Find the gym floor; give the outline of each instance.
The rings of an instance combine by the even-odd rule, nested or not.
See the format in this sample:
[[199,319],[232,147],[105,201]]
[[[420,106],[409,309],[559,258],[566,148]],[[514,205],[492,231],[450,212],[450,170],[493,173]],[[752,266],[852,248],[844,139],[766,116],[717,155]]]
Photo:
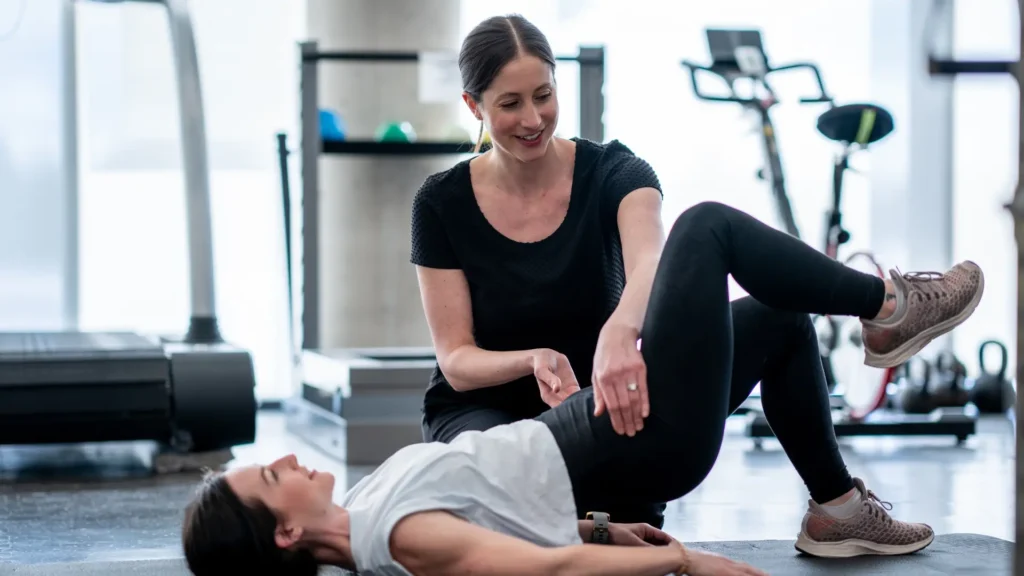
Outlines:
[[[152,477],[148,472],[150,449],[141,444],[0,449],[0,574],[6,561],[21,564],[61,563],[106,560],[175,558],[180,555],[179,531],[182,508],[198,478],[194,472]],[[1013,440],[1008,419],[987,416],[979,426],[979,434],[958,447],[952,438],[843,438],[843,451],[852,474],[860,477],[884,500],[892,503],[896,517],[930,523],[939,534],[972,533],[1013,540]],[[743,434],[740,417],[731,419],[718,463],[708,478],[695,492],[668,506],[666,530],[683,541],[794,539],[806,506],[807,492],[776,441],[766,441],[760,451]],[[231,466],[267,461],[292,452],[307,466],[336,474],[336,497],[371,470],[367,467],[346,467],[288,433],[281,413],[265,412],[259,415],[256,443],[236,448]]]

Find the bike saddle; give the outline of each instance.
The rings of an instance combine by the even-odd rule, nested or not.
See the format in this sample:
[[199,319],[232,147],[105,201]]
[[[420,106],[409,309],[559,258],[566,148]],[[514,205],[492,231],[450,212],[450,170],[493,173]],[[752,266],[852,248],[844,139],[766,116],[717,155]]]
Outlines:
[[831,140],[839,142],[866,145],[876,142],[884,138],[894,130],[894,121],[892,115],[882,107],[872,104],[848,104],[834,107],[820,115],[817,121],[817,128],[820,133]]

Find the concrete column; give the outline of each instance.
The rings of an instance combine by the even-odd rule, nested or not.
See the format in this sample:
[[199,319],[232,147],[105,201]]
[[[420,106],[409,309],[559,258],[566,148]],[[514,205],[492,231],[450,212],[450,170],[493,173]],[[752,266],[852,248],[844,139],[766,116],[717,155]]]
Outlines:
[[[411,201],[427,175],[449,168],[463,157],[457,156],[323,156],[320,160],[320,348],[357,347],[429,346],[431,342],[423,312],[414,269],[409,261]],[[458,51],[461,43],[460,0],[308,0],[308,37],[318,42],[320,50]],[[319,106],[336,109],[343,118],[349,139],[372,138],[375,128],[384,121],[409,121],[421,140],[438,140],[468,112],[457,97],[446,103],[421,103],[418,98],[418,79],[416,63],[372,62],[320,62]]]
[[[885,267],[899,266],[902,271],[923,270],[943,271],[951,265],[953,256],[953,194],[952,155],[953,83],[928,76],[926,36],[942,53],[949,54],[952,38],[952,8],[950,3],[941,11],[928,15],[933,7],[931,1],[873,0],[871,4],[871,44],[872,98],[891,111],[895,119],[895,132],[876,146],[870,156],[871,198],[871,245]],[[942,339],[932,346],[948,347],[948,339]]]

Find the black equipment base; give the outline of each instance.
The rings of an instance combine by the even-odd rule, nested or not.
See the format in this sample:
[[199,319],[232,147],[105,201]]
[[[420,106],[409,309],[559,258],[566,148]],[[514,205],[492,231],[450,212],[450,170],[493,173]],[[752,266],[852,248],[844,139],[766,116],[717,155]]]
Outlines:
[[[834,418],[834,428],[837,437],[859,436],[954,436],[959,444],[977,432],[977,416],[964,408],[940,408],[928,414],[906,414],[898,412],[882,410],[871,413],[862,421],[854,421],[841,414]],[[745,430],[746,435],[755,440],[755,446],[760,446],[760,439],[776,437],[762,412],[751,412],[748,417]]]
[[256,404],[254,371],[250,354],[226,344],[186,344],[148,338],[138,334],[117,332],[53,332],[45,333],[0,333],[0,445],[153,440],[183,451],[211,451],[252,442],[255,437]]

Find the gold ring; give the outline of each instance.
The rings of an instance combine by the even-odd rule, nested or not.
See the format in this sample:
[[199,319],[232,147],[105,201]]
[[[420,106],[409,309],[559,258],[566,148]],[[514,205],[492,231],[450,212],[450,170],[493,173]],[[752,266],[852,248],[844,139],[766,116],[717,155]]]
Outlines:
[[627,389],[632,392],[637,391],[638,387],[636,383],[631,383],[627,385]]

